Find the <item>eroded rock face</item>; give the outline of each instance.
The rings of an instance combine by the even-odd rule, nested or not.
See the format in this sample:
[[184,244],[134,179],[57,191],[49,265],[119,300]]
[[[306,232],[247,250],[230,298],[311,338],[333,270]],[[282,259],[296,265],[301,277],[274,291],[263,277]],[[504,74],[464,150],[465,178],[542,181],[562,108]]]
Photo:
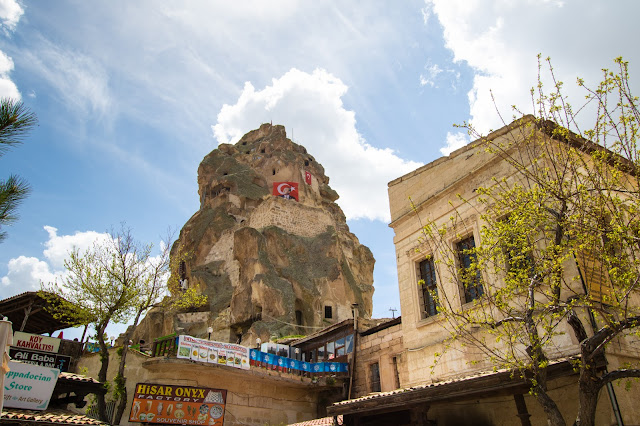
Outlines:
[[[352,317],[351,305],[357,302],[360,317],[370,318],[372,309],[374,259],[371,252],[349,231],[343,212],[335,202],[339,196],[330,187],[323,168],[305,149],[287,138],[284,127],[263,124],[260,128],[245,134],[236,145],[222,144],[203,159],[198,170],[200,208],[184,226],[172,251],[172,256],[183,256],[188,253],[181,272],[187,279],[188,285],[209,296],[205,315],[201,312],[189,319],[184,314],[174,316],[174,325],[193,335],[208,335],[207,328],[213,327],[212,339],[224,341],[239,341],[253,347],[257,336],[264,341],[275,335],[309,334],[317,329]],[[273,182],[298,182],[299,201],[272,196]],[[305,182],[305,172],[311,173],[311,184]],[[167,324],[155,318],[155,324]]]

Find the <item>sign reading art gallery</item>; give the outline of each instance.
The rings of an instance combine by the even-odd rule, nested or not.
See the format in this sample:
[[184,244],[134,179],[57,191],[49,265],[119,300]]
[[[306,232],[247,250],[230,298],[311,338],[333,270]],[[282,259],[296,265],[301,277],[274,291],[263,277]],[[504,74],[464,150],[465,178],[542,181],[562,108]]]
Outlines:
[[58,352],[61,340],[56,338],[17,331],[14,333],[13,346],[20,348],[56,353]]
[[227,390],[174,385],[138,383],[134,392],[129,422],[145,422],[152,423],[219,426],[223,426]]
[[4,406],[7,407],[37,410],[45,410],[49,403],[60,372],[58,369],[42,367],[35,365],[12,361],[9,364],[10,371],[5,375],[4,386]]

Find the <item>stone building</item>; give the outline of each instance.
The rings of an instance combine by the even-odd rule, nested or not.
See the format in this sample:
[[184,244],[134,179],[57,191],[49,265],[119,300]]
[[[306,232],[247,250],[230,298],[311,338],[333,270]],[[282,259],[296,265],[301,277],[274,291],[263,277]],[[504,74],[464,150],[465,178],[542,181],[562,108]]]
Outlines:
[[[451,343],[444,319],[439,315],[429,285],[442,298],[444,294],[460,309],[473,309],[473,300],[482,298],[482,287],[464,288],[451,275],[438,251],[426,245],[419,216],[443,224],[455,215],[457,228],[445,235],[445,249],[459,252],[480,242],[483,204],[478,202],[477,188],[492,186],[495,179],[514,179],[515,172],[509,164],[497,154],[485,150],[485,140],[499,141],[521,137],[521,132],[533,128],[533,117],[527,117],[491,134],[486,139],[474,142],[390,182],[389,197],[397,263],[402,316],[401,331],[403,349],[400,356],[395,358],[404,364],[393,388],[369,385],[370,394],[357,398],[336,403],[327,409],[331,416],[343,415],[345,425],[461,425],[538,425],[548,424],[541,406],[529,393],[531,383],[508,370],[495,370],[490,359],[479,350]],[[579,343],[569,325],[565,321],[560,323],[549,354],[552,358],[548,366],[549,394],[558,404],[565,419],[572,422],[578,410],[577,375],[570,362],[580,354]],[[629,392],[617,385],[600,391],[595,424],[616,424],[616,418],[621,417],[625,424],[640,424],[640,415],[635,405],[640,392],[636,383]],[[632,336],[619,338],[607,348],[606,357],[597,368],[618,368],[628,362],[637,363],[640,359],[638,339]],[[580,273],[577,261],[568,262],[565,269],[569,286],[578,286]],[[534,132],[544,133],[551,143],[573,143],[569,140],[554,137],[546,128],[535,128]],[[479,286],[492,280],[498,284],[502,278],[483,271]],[[464,258],[454,267],[461,271]],[[632,295],[631,302],[637,304],[637,295]],[[359,364],[355,372],[368,368]],[[368,360],[361,358],[357,362],[367,364]]]

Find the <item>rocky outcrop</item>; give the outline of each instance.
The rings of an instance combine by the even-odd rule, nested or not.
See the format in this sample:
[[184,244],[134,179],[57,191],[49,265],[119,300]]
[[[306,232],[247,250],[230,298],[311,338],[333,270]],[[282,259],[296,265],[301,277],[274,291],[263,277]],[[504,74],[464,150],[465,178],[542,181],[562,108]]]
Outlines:
[[[178,272],[189,286],[208,296],[208,302],[202,312],[174,314],[172,326],[194,335],[207,335],[207,327],[213,327],[212,339],[224,341],[239,341],[247,345],[254,345],[256,337],[266,340],[275,335],[309,334],[319,328],[352,317],[352,304],[357,304],[360,317],[370,318],[372,309],[374,259],[369,249],[361,244],[349,230],[343,212],[337,204],[338,194],[331,189],[323,168],[305,149],[287,138],[284,127],[265,124],[258,129],[245,134],[235,145],[222,144],[203,159],[198,170],[200,208],[184,226],[172,250],[172,257],[184,259]],[[274,182],[293,182],[298,184],[298,201],[272,195]],[[153,320],[156,327],[142,323],[140,330],[156,328],[164,323],[163,333],[170,333],[164,321],[155,310]]]

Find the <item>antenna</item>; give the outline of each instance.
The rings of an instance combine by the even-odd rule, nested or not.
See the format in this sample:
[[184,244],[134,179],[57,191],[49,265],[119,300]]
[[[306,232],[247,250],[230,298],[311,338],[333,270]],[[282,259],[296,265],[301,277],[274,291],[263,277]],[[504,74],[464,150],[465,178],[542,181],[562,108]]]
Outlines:
[[392,312],[392,316],[394,320],[395,318],[395,312],[398,310],[394,308],[391,308],[388,310]]

